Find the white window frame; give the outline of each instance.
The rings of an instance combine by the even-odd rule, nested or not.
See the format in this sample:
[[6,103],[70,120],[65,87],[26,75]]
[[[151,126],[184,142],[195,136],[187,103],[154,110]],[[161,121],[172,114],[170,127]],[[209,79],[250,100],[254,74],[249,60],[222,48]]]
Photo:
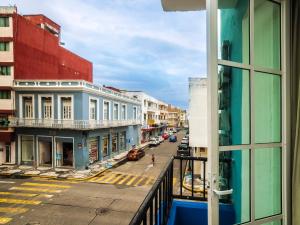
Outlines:
[[[30,119],[35,119],[35,98],[34,94],[20,94],[19,97],[19,118]],[[25,115],[25,111],[23,115],[23,104],[25,104],[25,102],[23,100],[24,97],[31,97],[32,99],[32,112],[33,114],[32,118],[26,118]],[[25,105],[24,106],[25,108]]]
[[[98,98],[89,96],[89,119],[92,120],[99,120],[99,100]],[[96,109],[95,115],[95,119],[92,119],[91,116],[91,101],[96,101],[96,106],[95,111]]]
[[54,95],[48,94],[39,94],[38,97],[38,118],[41,119],[45,119],[44,116],[43,114],[42,116],[42,110],[43,112],[42,107],[43,107],[42,104],[42,98],[44,97],[48,98],[49,96],[51,99],[51,108],[52,106],[51,114],[51,118],[49,119],[54,119]]
[[[120,103],[114,102],[113,105],[113,110],[112,114],[113,120],[121,120],[120,119]],[[115,119],[115,114],[114,109],[115,111],[115,105],[117,105],[117,111],[118,109],[117,114],[117,118]]]
[[[251,210],[251,218],[252,222],[244,223],[250,225],[262,224],[278,220],[282,220],[283,225],[288,225],[290,220],[288,211],[292,208],[286,204],[289,199],[287,192],[290,182],[290,174],[288,168],[289,151],[290,146],[289,135],[289,120],[290,102],[287,90],[289,90],[289,76],[287,63],[289,55],[289,51],[287,42],[289,34],[289,23],[288,19],[289,11],[287,0],[273,0],[274,2],[281,3],[281,67],[281,71],[275,71],[271,69],[263,68],[259,68],[251,65],[218,59],[218,0],[207,1],[206,7],[207,19],[207,47],[208,97],[208,176],[210,187],[208,191],[208,224],[211,225],[219,224],[219,201],[218,197],[213,191],[214,189],[218,190],[219,166],[219,152],[221,151],[249,149],[270,147],[280,147],[282,152],[282,213],[278,215],[272,216],[259,220],[255,220],[254,195],[251,195],[252,206],[250,206]],[[250,93],[253,93],[253,89],[254,85],[252,77],[256,71],[275,74],[281,76],[282,95],[281,104],[282,113],[281,117],[282,123],[282,139],[281,143],[254,144],[253,140],[250,145],[219,146],[219,135],[218,131],[219,127],[218,104],[218,65],[222,65],[246,69],[250,71]],[[254,1],[250,1],[250,43],[254,43]],[[250,171],[252,183],[251,184],[250,192],[253,193],[254,189],[254,164],[255,166],[253,151],[251,151],[251,171]],[[251,139],[254,139],[254,121],[253,94],[250,95],[251,103]],[[254,46],[250,44],[250,62],[253,62],[254,50]]]
[[[133,106],[133,118],[131,119],[136,120],[138,119],[138,115],[137,106]],[[135,113],[134,114],[134,112],[135,112]]]
[[[111,101],[105,100],[103,100],[103,111],[102,109],[103,113],[103,117],[102,115],[103,118],[102,119],[106,121],[109,120],[111,120]],[[105,108],[104,107],[105,103],[108,103],[108,119],[105,118],[104,110]]]
[[[75,104],[74,103],[74,96],[72,95],[57,95],[57,107],[58,119],[61,120],[74,120],[74,108]],[[63,119],[63,117],[62,112],[63,108],[61,108],[61,99],[64,98],[71,98],[71,119]]]
[[[123,120],[127,120],[127,104],[122,104],[121,109],[121,118],[120,119]],[[125,105],[125,118],[122,118],[123,117],[122,112],[122,110]]]

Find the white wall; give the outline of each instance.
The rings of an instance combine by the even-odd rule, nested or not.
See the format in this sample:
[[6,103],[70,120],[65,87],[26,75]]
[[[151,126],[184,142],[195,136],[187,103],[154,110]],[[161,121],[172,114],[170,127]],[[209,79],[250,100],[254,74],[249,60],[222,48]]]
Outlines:
[[190,147],[207,147],[207,141],[208,143],[207,136],[207,78],[189,78],[189,131],[190,135],[189,136],[189,143]]

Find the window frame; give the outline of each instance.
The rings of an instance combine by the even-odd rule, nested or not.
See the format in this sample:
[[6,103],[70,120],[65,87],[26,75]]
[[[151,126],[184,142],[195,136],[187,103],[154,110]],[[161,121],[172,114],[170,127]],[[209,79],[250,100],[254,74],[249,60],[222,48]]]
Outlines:
[[[111,101],[107,100],[103,100],[103,118],[101,118],[105,121],[111,120]],[[109,117],[105,118],[105,106],[106,102],[108,104],[108,108],[107,111],[108,116]]]
[[[0,20],[3,19],[4,23],[3,22],[4,26],[1,26],[0,27],[10,27],[10,17],[8,16],[0,16]],[[1,22],[0,24],[1,25]]]
[[[288,0],[268,0],[272,2],[281,4],[281,69],[277,70],[255,66],[253,58],[254,54],[254,1],[250,1],[250,60],[249,64],[240,63],[218,59],[218,0],[207,1],[207,45],[208,93],[209,93],[208,100],[208,163],[209,167],[208,170],[211,175],[208,180],[212,184],[208,194],[212,197],[208,199],[208,225],[219,224],[219,200],[217,195],[213,193],[214,189],[218,190],[218,182],[214,182],[219,179],[219,152],[226,151],[231,151],[247,149],[251,149],[251,190],[254,190],[253,176],[255,163],[254,160],[255,149],[260,148],[273,148],[280,147],[282,152],[281,158],[282,160],[282,196],[282,214],[267,217],[259,220],[255,220],[254,205],[254,194],[251,195],[251,221],[244,224],[261,224],[278,220],[282,220],[283,224],[288,224],[289,221],[287,208],[291,209],[286,203],[288,200],[287,190],[290,182],[290,178],[286,167],[289,153],[290,142],[288,138],[289,118],[290,105],[289,107],[290,98],[287,92],[289,89],[289,68],[287,64],[289,57],[289,50],[287,42],[289,39]],[[250,70],[250,101],[251,107],[250,111],[251,125],[251,144],[249,145],[219,146],[219,138],[218,93],[218,65],[230,66],[237,68]],[[281,119],[282,128],[281,133],[282,139],[280,143],[270,143],[258,144],[254,142],[254,108],[253,91],[254,87],[253,78],[255,72],[262,72],[281,76],[281,108],[282,112]]]

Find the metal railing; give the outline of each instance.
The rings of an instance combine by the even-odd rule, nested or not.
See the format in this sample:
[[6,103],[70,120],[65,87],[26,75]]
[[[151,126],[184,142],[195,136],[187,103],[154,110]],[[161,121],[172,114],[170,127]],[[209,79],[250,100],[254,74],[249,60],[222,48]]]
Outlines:
[[123,126],[136,125],[141,124],[141,120],[69,120],[47,119],[33,119],[17,118],[13,118],[15,119],[10,119],[10,127],[24,127],[45,128],[66,129],[83,130],[87,130],[104,128],[117,127]]
[[159,225],[166,224],[168,219],[169,214],[172,204],[172,199],[173,187],[172,183],[173,179],[173,158],[171,158],[166,167],[161,174],[146,197],[142,204],[133,218],[130,223],[130,225],[138,225],[142,224],[145,225],[149,224],[152,225],[154,224]]
[[[175,156],[170,159],[165,168],[161,173],[157,180],[148,194],[130,223],[130,225],[138,225],[142,224],[145,225],[150,224],[163,225],[167,224],[170,210],[172,206],[172,201],[174,198],[207,201],[207,195],[206,170],[207,158],[200,157],[180,156]],[[197,163],[199,168],[200,168],[198,176],[200,176],[202,181],[198,184],[194,181]],[[186,177],[191,176],[190,185],[187,185]]]

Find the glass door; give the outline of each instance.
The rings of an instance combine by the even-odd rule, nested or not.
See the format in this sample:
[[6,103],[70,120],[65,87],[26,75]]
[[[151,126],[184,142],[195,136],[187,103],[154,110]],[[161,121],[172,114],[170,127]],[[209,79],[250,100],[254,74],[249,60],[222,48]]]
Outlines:
[[284,1],[262,0],[238,0],[234,1],[222,0],[207,1],[208,47],[209,112],[209,153],[210,177],[209,210],[209,224],[213,225],[250,224],[267,224],[272,225],[283,224],[283,205],[285,197],[283,193],[285,148],[283,144],[284,140],[284,126],[283,113],[285,109],[284,90],[285,78],[282,55],[282,12]]

